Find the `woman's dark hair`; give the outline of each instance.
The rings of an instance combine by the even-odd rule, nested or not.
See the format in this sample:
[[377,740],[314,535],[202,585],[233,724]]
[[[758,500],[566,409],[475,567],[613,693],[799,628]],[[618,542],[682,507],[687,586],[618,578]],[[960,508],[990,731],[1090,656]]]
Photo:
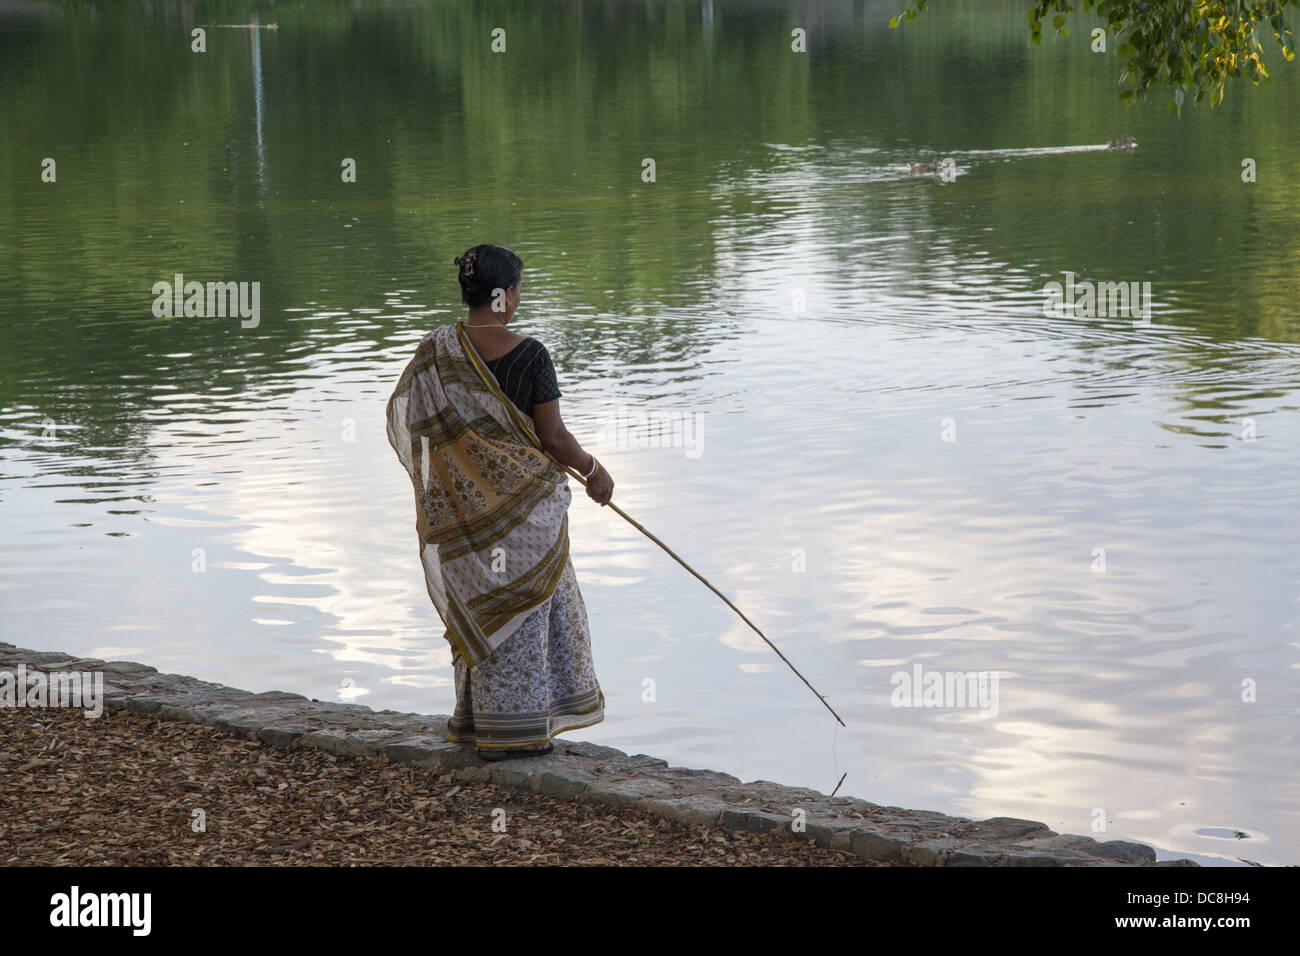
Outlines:
[[459,267],[458,279],[461,289],[462,301],[469,306],[479,306],[491,302],[495,288],[505,289],[519,283],[524,263],[515,253],[503,247],[489,244],[480,244],[468,250],[461,256],[456,257],[454,261]]

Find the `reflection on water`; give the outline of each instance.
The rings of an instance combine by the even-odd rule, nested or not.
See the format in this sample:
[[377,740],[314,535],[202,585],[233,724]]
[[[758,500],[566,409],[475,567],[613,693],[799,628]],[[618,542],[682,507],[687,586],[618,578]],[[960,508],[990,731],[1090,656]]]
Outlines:
[[[234,6],[31,7],[0,15],[0,154],[23,170],[57,157],[58,183],[6,176],[0,238],[12,268],[0,276],[0,606],[7,641],[129,659],[244,687],[443,714],[454,706],[450,659],[419,573],[408,484],[384,436],[383,405],[413,346],[430,326],[458,317],[451,258],[478,240],[511,244],[527,262],[519,327],[547,342],[560,370],[566,420],[617,476],[619,501],[743,607],[846,718],[843,730],[735,615],[632,529],[577,495],[571,514],[574,557],[589,609],[608,718],[584,737],[690,765],[832,789],[891,804],[1044,820],[1057,831],[1087,833],[1101,808],[1110,838],[1138,838],[1173,853],[1294,863],[1297,838],[1297,483],[1300,336],[1295,315],[1295,72],[1182,119],[1115,106],[1110,65],[1063,46],[1025,50],[1020,7],[994,5],[1005,17],[939,11],[900,39],[877,4],[823,4],[803,61],[783,52],[784,8],[719,1],[642,8],[512,5],[510,57],[490,58],[486,13],[375,4],[277,4],[278,31],[211,30],[203,59],[187,51],[194,24],[248,21]],[[152,317],[150,286],[179,272],[201,281],[261,281],[262,321]],[[1093,282],[1152,282],[1153,320],[1044,316],[1042,287],[1069,272]],[[891,707],[894,674],[925,671],[999,673],[999,711]],[[703,453],[627,442],[619,410],[689,415]],[[958,160],[953,184],[908,172],[937,154]],[[46,56],[81,68],[36,84]],[[1140,148],[1109,153],[1094,145],[1132,133]],[[159,36],[178,51],[141,72]],[[1242,184],[1241,156],[1271,174]],[[339,181],[342,158],[357,159],[357,182]],[[656,158],[657,182],[640,181],[643,157]]]
[[257,146],[257,180],[264,190],[266,179],[264,131],[264,106],[265,96],[263,82],[261,47],[261,31],[257,28],[259,23],[255,14],[252,21],[254,28],[250,32],[252,55],[253,86],[255,98]]

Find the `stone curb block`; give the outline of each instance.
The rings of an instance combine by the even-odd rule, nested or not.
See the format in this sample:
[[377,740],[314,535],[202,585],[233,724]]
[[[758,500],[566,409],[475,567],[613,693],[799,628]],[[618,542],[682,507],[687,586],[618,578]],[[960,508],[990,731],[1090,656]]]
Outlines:
[[309,731],[299,739],[299,746],[316,748],[340,756],[354,758],[368,758],[382,755],[385,743],[399,739],[403,736],[400,732],[385,730],[361,730],[350,732],[332,729]]

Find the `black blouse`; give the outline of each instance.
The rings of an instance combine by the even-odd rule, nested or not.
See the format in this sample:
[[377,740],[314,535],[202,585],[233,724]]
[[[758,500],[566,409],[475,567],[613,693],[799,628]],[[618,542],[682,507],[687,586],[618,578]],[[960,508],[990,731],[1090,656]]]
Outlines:
[[520,411],[531,417],[535,405],[558,399],[561,395],[552,361],[544,345],[536,339],[528,338],[504,355],[483,363],[496,379],[503,393]]

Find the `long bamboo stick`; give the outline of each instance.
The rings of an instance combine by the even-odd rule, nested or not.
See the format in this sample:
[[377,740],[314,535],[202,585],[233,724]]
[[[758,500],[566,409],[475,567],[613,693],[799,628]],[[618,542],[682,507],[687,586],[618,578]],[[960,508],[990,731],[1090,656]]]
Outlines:
[[[617,506],[611,502],[606,505],[652,541],[707,587],[725,603],[756,633],[760,636],[814,694],[842,726],[847,726],[826,700],[776,646],[734,603],[655,535]],[[548,453],[544,452],[553,461],[585,487],[587,483],[578,472],[561,463]]]

